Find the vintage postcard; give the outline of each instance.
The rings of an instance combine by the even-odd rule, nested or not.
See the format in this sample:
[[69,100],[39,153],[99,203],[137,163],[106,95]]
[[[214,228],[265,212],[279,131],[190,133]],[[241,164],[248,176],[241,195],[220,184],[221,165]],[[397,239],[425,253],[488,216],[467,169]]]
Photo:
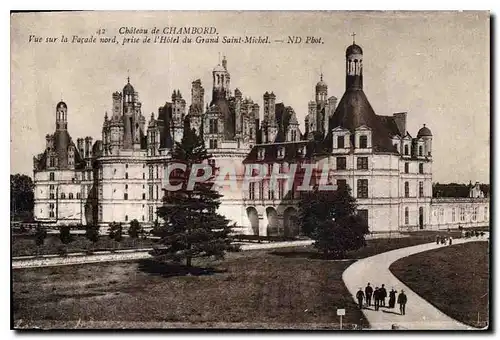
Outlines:
[[188,329],[387,330],[487,330],[490,326],[490,12],[194,11],[11,12],[11,185],[12,329]]

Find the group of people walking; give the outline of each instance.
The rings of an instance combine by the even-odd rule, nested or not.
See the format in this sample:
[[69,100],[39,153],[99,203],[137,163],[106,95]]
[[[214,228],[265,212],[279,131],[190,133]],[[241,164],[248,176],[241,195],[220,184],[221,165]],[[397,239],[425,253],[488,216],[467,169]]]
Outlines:
[[447,245],[445,244],[452,245],[453,239],[451,236],[447,237],[442,237],[438,235],[436,237],[436,244],[442,244]]
[[[373,298],[374,308],[376,312],[381,307],[394,308],[397,301],[400,307],[400,311],[401,315],[405,315],[405,308],[407,301],[407,297],[403,290],[398,294],[396,302],[396,296],[397,292],[393,287],[389,293],[388,293],[383,283],[380,288],[376,286],[374,290],[369,282],[364,291],[360,287],[356,295],[356,300],[357,298],[359,308],[363,310],[363,302],[365,302],[367,307],[371,307],[372,303],[372,296]],[[389,295],[388,306],[386,306],[386,299]]]

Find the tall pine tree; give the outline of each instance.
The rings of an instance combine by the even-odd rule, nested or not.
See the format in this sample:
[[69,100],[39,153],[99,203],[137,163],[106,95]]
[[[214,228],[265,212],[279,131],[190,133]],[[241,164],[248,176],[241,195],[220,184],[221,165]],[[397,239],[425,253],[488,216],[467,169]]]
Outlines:
[[[173,186],[181,184],[180,190],[174,191],[165,191],[162,207],[158,208],[157,213],[165,222],[155,230],[155,235],[160,237],[161,247],[155,247],[153,254],[157,259],[178,261],[185,260],[188,267],[192,266],[192,259],[198,257],[208,257],[223,258],[226,251],[235,250],[230,234],[232,229],[228,220],[217,212],[222,195],[216,191],[212,190],[215,169],[213,167],[212,175],[207,181],[195,183],[192,191],[187,188],[193,166],[197,164],[208,164],[212,156],[207,152],[202,138],[193,130],[186,127],[181,143],[176,143],[172,157],[172,163],[181,163],[186,165],[186,171],[173,171],[170,175],[170,182]],[[202,177],[204,169],[198,169],[198,175]]]

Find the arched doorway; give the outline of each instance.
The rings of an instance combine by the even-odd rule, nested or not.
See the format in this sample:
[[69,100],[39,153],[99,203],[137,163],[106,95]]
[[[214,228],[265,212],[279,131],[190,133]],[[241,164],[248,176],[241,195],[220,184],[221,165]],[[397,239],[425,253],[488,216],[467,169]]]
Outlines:
[[257,211],[254,207],[249,207],[246,209],[248,220],[249,218],[251,228],[253,233],[253,235],[259,235],[259,219]]
[[300,230],[299,226],[299,222],[298,213],[296,209],[292,207],[288,207],[284,212],[284,218],[283,216],[284,224],[284,236],[289,237],[293,237],[298,235]]
[[266,210],[266,214],[268,222],[267,229],[267,235],[270,236],[278,236],[279,233],[278,228],[278,218],[276,210],[272,207],[268,207]]

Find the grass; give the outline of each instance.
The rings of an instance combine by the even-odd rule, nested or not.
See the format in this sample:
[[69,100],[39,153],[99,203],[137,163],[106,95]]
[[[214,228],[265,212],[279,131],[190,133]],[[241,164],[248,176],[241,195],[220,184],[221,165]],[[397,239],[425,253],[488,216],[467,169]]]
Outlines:
[[[184,267],[167,266],[150,261],[104,263],[19,270],[13,271],[14,324],[20,327],[59,327],[63,324],[75,326],[80,319],[79,328],[98,320],[110,326],[125,322],[135,322],[137,326],[158,323],[162,328],[174,323],[223,324],[248,323],[266,328],[270,324],[277,328],[287,327],[312,328],[338,328],[336,308],[346,308],[346,315],[343,321],[345,326],[362,323],[367,326],[365,318],[357,308],[341,279],[341,274],[351,262],[293,259],[272,255],[265,251],[249,251],[229,254],[226,260],[216,264],[215,269],[198,270],[187,275]],[[206,268],[210,264],[197,261],[196,265]]]
[[197,260],[194,264],[198,267],[189,272],[182,266],[169,266],[150,261],[87,264],[81,265],[13,270],[13,313],[16,327],[73,328],[77,325],[84,328],[107,327],[209,327],[274,328],[335,329],[339,327],[336,308],[346,308],[346,314],[343,321],[345,328],[359,324],[369,326],[363,315],[357,308],[342,280],[342,273],[354,260],[390,250],[423,243],[434,240],[427,235],[416,234],[411,237],[402,238],[369,240],[366,247],[348,254],[349,259],[341,261],[322,260],[312,246],[238,252],[229,254],[225,260],[213,263]]
[[416,254],[396,261],[390,268],[394,275],[429,302],[449,316],[466,324],[477,327],[485,327],[489,318],[489,259],[487,242],[470,242]]

